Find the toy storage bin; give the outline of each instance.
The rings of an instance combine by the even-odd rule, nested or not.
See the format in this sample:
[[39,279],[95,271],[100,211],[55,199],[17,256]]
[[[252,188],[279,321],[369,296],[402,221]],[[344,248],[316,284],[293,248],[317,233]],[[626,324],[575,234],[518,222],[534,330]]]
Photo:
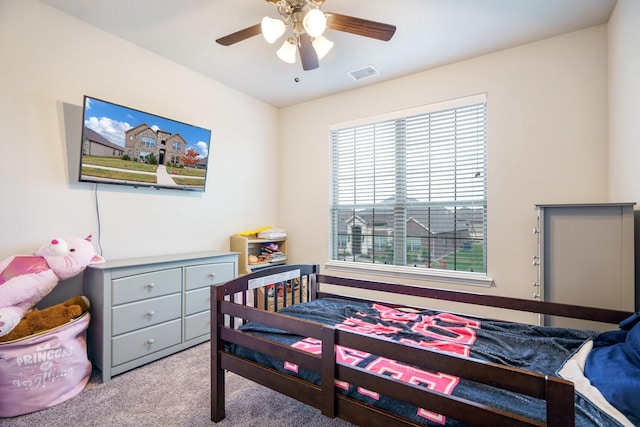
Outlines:
[[87,356],[86,333],[91,314],[87,312],[77,319],[48,331],[16,340],[0,344],[0,417],[12,417],[41,410],[58,404],[73,397],[83,390],[90,378],[92,366]]

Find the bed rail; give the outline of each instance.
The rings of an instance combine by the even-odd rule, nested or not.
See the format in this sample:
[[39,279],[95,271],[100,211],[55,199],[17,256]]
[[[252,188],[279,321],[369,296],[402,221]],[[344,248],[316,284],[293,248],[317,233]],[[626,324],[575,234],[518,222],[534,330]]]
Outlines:
[[[317,275],[316,280],[319,287],[324,284],[352,288],[372,290],[382,292],[449,301],[477,305],[508,309],[519,311],[596,321],[613,324],[617,324],[634,313],[631,312],[550,302],[489,295],[484,294],[408,285],[379,282],[325,275]],[[319,291],[316,297],[336,296],[337,295]]]

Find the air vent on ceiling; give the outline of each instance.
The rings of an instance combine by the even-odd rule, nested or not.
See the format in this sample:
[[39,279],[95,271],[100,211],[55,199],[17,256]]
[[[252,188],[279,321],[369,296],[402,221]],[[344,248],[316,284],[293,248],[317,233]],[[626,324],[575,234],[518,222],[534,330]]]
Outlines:
[[369,65],[349,72],[348,73],[354,80],[358,81],[367,78],[379,75],[380,74],[373,66]]

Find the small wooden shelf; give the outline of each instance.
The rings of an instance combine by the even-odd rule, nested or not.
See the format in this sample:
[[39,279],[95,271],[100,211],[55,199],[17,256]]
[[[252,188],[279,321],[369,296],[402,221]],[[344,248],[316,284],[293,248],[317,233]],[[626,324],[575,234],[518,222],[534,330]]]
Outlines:
[[[264,268],[277,265],[281,265],[286,263],[286,237],[270,239],[257,238],[256,235],[242,236],[236,234],[230,237],[230,250],[234,252],[238,252],[238,274],[248,274],[254,271]],[[283,256],[270,262],[249,263],[249,255],[259,256],[261,253],[262,244],[275,243],[278,245]]]

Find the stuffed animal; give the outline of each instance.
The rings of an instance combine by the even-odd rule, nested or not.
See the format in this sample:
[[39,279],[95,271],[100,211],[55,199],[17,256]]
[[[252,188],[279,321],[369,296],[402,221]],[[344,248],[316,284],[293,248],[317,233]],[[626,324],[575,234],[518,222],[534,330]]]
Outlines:
[[36,251],[33,256],[14,256],[0,261],[0,338],[15,328],[28,311],[53,290],[60,280],[68,279],[75,276],[84,270],[88,265],[102,263],[106,261],[96,253],[91,243],[91,235],[84,239],[75,237],[60,239],[54,239]]
[[90,303],[87,297],[80,295],[71,298],[61,303],[42,309],[35,308],[29,311],[20,321],[16,327],[7,334],[0,338],[0,343],[16,340],[42,332],[50,330],[67,323],[74,319],[79,317],[89,310]]

